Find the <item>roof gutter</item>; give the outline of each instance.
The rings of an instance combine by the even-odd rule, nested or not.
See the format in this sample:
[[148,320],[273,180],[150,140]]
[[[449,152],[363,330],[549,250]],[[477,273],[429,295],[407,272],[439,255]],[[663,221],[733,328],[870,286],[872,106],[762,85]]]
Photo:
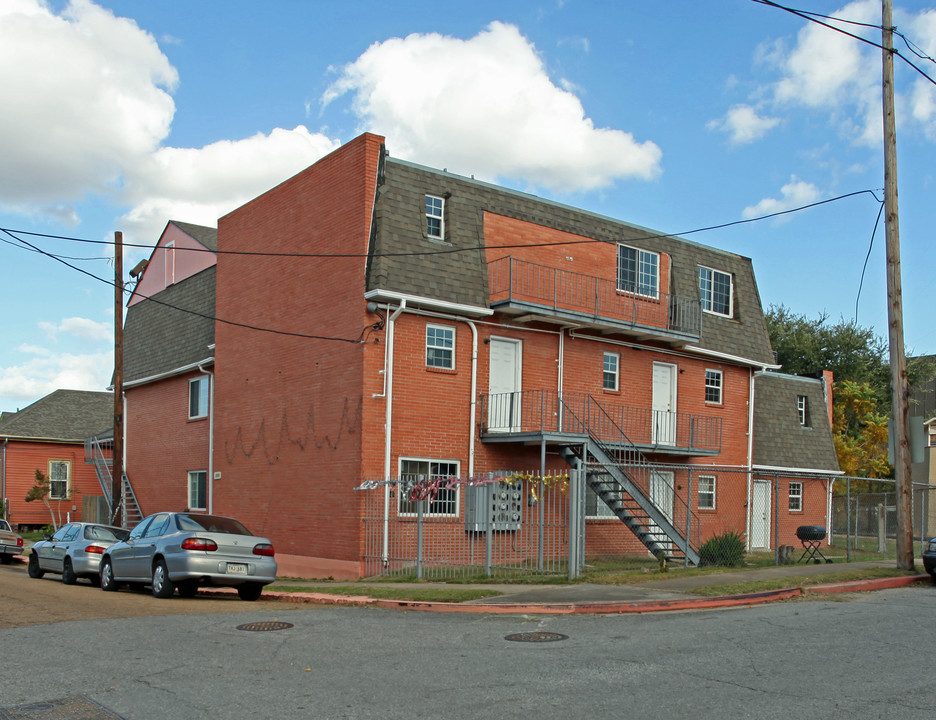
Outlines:
[[695,346],[683,346],[684,350],[694,353],[733,363],[759,368],[763,371],[780,369],[783,365],[766,363],[743,357],[711,350]]
[[784,473],[812,474],[844,476],[846,472],[839,470],[829,470],[802,468],[797,468],[777,466],[759,465],[752,465],[752,470],[761,472]]
[[[125,389],[151,383],[171,377],[202,369],[204,365],[213,364],[214,360],[214,356],[209,356],[208,358],[162,373],[130,381],[126,381],[122,384]],[[112,390],[114,386],[110,386],[108,389]]]
[[405,305],[407,309],[418,309],[434,310],[456,315],[464,315],[472,317],[484,317],[494,315],[494,310],[483,307],[451,302],[442,300],[382,289],[376,289],[364,293],[365,300],[400,305]]

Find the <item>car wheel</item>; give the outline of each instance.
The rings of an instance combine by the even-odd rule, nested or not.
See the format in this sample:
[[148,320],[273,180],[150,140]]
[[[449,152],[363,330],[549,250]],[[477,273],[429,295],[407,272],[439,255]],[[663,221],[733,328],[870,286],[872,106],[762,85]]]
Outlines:
[[74,585],[77,581],[77,576],[74,571],[71,559],[66,556],[64,563],[62,575],[62,582],[67,585]]
[[100,568],[100,586],[103,591],[113,592],[118,590],[118,585],[114,578],[112,564],[109,558],[106,558],[102,560]]
[[184,598],[192,598],[197,594],[198,588],[198,582],[193,580],[179,582],[176,587],[180,596]]
[[237,587],[238,594],[241,600],[250,601],[256,601],[261,596],[263,585],[259,583],[246,583]]
[[167,567],[164,560],[159,559],[154,566],[152,580],[152,593],[154,597],[161,598],[170,598],[173,594],[175,587],[169,576]]
[[27,572],[30,578],[42,578],[45,574],[43,570],[40,568],[37,555],[35,552],[30,554],[27,566]]

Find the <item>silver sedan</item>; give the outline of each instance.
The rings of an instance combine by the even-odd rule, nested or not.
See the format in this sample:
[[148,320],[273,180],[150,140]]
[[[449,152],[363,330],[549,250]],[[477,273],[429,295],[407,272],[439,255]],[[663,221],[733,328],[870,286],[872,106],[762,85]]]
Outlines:
[[268,539],[252,535],[240,522],[232,518],[196,513],[176,513],[164,512],[149,516],[133,529],[127,539],[110,547],[101,560],[100,585],[104,591],[116,591],[121,583],[151,585],[153,596],[161,598],[171,597],[176,589],[182,597],[193,597],[201,586],[235,586],[241,599],[254,600],[260,598],[262,587],[275,581],[277,567],[273,546]]
[[129,531],[122,528],[92,523],[74,522],[60,527],[52,536],[37,542],[32,546],[28,560],[27,571],[31,578],[41,578],[46,572],[61,574],[63,583],[74,584],[80,577],[85,577],[97,584],[100,562],[105,550],[115,543],[128,537]]

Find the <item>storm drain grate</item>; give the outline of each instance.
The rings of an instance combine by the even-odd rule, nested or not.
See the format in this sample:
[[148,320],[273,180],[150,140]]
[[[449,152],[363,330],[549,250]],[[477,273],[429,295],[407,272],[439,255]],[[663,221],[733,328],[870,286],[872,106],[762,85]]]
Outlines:
[[120,716],[112,712],[85,696],[76,696],[56,700],[46,701],[6,708],[0,708],[0,720],[123,720]]
[[568,639],[566,635],[557,633],[536,631],[538,632],[527,632],[517,633],[505,636],[505,640],[517,642],[553,642]]
[[268,621],[266,622],[256,622],[248,623],[237,626],[238,630],[259,632],[274,631],[288,629],[294,627],[293,624],[285,622]]

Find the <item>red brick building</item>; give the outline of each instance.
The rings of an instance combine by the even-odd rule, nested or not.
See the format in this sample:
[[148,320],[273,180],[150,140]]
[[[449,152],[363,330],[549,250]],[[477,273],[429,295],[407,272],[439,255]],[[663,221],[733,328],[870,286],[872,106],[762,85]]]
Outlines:
[[[752,494],[755,378],[776,370],[750,259],[494,185],[393,159],[380,136],[365,134],[221,219],[217,230],[171,222],[147,266],[128,311],[125,338],[127,470],[144,513],[189,506],[235,516],[275,542],[282,573],[357,578],[363,551],[361,496],[352,489],[366,479],[426,476],[476,477],[491,472],[535,469],[542,476],[587,470],[587,552],[601,554],[605,547],[655,554],[662,546],[641,540],[648,525],[667,529],[666,545],[693,558],[700,541],[726,528],[748,535]],[[810,459],[786,466],[836,472],[828,425],[811,436]],[[809,498],[796,520],[825,525],[827,498]],[[434,511],[458,516],[465,511],[462,489],[444,491]],[[405,499],[396,498],[387,513],[407,514]]]

